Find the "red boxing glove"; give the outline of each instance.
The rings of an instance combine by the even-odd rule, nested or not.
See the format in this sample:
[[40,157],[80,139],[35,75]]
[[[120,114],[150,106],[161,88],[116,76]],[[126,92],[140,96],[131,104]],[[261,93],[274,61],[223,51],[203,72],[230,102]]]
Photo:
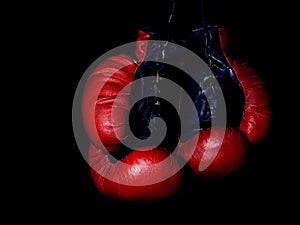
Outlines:
[[[129,123],[128,116],[131,109],[129,101],[130,89],[122,90],[125,86],[129,87],[133,79],[137,67],[144,58],[147,46],[142,42],[137,42],[136,53],[137,63],[129,55],[119,55],[110,57],[101,63],[92,73],[87,80],[82,100],[82,111],[84,126],[91,142],[89,153],[89,162],[91,169],[91,174],[94,182],[101,193],[114,199],[124,200],[147,201],[156,201],[176,193],[180,186],[182,178],[183,169],[178,160],[170,154],[167,149],[147,147],[140,149],[129,149],[120,142],[127,138],[126,124]],[[150,36],[140,31],[137,41],[146,39]],[[119,157],[114,158],[112,154]]]
[[[210,39],[208,43],[206,55],[210,66],[221,84],[227,107],[227,117],[236,122],[228,121],[227,127],[223,127],[223,133],[221,127],[215,127],[205,128],[188,140],[181,144],[179,153],[189,164],[197,175],[209,177],[218,177],[230,175],[235,172],[242,166],[245,159],[247,143],[256,143],[265,139],[268,133],[270,124],[271,116],[269,101],[264,82],[260,75],[245,62],[235,59],[231,54],[228,42],[228,34],[225,28],[209,27],[208,31]],[[242,107],[231,102],[241,97],[238,92],[236,94],[226,95],[226,91],[230,92],[232,88],[227,88],[229,84],[240,88],[244,96],[244,103]],[[235,112],[241,111],[241,116],[236,117],[234,113],[236,109],[231,108],[232,106],[239,109]],[[192,158],[187,158],[192,152]],[[199,138],[197,143],[194,138]],[[195,149],[192,148],[196,145]]]

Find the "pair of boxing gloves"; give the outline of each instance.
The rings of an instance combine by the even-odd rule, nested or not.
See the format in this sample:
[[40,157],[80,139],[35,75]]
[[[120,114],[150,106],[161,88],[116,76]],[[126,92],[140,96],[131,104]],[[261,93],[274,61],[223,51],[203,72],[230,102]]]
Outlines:
[[[198,83],[179,69],[166,64],[148,61],[148,56],[161,55],[164,47],[149,40],[159,40],[159,36],[151,31],[139,30],[134,57],[128,54],[120,54],[109,57],[99,64],[90,75],[87,80],[82,98],[82,116],[85,130],[90,140],[89,155],[89,161],[91,176],[96,186],[103,195],[120,200],[147,201],[157,201],[177,193],[183,181],[185,166],[190,166],[197,175],[205,177],[223,177],[234,173],[239,170],[244,163],[248,144],[254,144],[261,141],[267,136],[270,124],[271,114],[269,101],[264,82],[260,75],[245,62],[235,58],[228,43],[228,37],[227,30],[216,26],[209,26],[205,28],[194,29],[185,40],[170,40],[170,43],[176,43],[193,51],[208,65],[218,82],[218,87],[200,85],[209,80],[205,74],[199,75]],[[154,83],[162,78],[167,78],[178,84],[186,92],[193,102],[197,113],[193,114],[180,98],[180,93],[174,93],[182,112],[178,112],[167,100],[155,96],[160,86],[148,86],[142,81],[139,86],[130,86],[134,81],[150,79]],[[144,145],[129,147],[124,144],[130,132],[141,140],[147,140],[161,129],[155,123],[156,118],[162,118],[167,126],[164,137],[161,142],[154,146],[149,142]],[[219,110],[220,105],[219,100],[214,101],[214,95],[209,94],[215,88],[219,88],[224,96],[226,108],[226,124],[211,123],[224,110]],[[171,46],[165,54],[170,57],[177,52],[176,46]],[[133,101],[138,95],[145,96],[142,92],[148,95],[137,101]],[[183,59],[181,66],[185,63]]]

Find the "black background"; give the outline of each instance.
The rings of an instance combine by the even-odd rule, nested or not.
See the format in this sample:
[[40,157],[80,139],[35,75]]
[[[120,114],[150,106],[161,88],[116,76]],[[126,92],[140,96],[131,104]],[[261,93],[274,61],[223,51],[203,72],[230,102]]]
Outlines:
[[[115,201],[103,198],[98,192],[90,179],[87,165],[80,154],[74,142],[68,150],[68,172],[62,172],[65,176],[63,183],[64,187],[60,186],[63,195],[60,200],[67,206],[75,207],[78,211],[90,210],[95,213],[90,216],[107,217],[111,211],[114,216],[110,218],[122,221],[121,217],[131,220],[135,220],[135,214],[140,214],[146,220],[158,220],[159,216],[172,220],[181,217],[201,222],[202,218],[214,220],[216,218],[207,215],[224,215],[233,220],[242,214],[248,217],[265,216],[275,216],[273,211],[282,195],[274,190],[280,181],[281,173],[278,169],[278,157],[274,142],[274,133],[271,129],[271,134],[265,141],[250,148],[246,164],[238,174],[228,178],[216,180],[205,180],[194,177],[187,169],[185,182],[181,193],[174,197],[158,203],[131,203]],[[79,7],[74,10],[68,10],[67,17],[62,20],[61,28],[65,29],[60,37],[70,49],[66,56],[71,70],[64,76],[69,76],[73,88],[70,94],[74,93],[77,83],[88,66],[103,53],[112,48],[135,39],[137,29],[145,25],[161,31],[165,28],[169,10],[169,1],[131,2],[96,4],[86,4],[78,3]],[[229,27],[235,33],[235,49],[250,61],[254,67],[265,79],[274,109],[273,117],[276,122],[276,113],[273,84],[276,71],[274,64],[278,63],[274,50],[273,39],[277,39],[274,30],[278,18],[272,6],[264,6],[258,1],[205,1],[207,23]],[[179,10],[175,22],[178,30],[193,29],[200,25],[199,5],[192,1],[180,1]],[[278,50],[282,46],[276,46]],[[271,215],[269,212],[271,206]]]
[[[233,33],[234,48],[258,71],[265,80],[272,106],[272,122],[269,136],[262,142],[249,148],[247,160],[240,172],[228,178],[213,180],[198,179],[187,169],[185,181],[182,190],[178,195],[157,203],[121,202],[103,198],[94,185],[89,174],[89,169],[76,144],[72,127],[72,108],[73,98],[79,81],[86,70],[97,58],[110,49],[135,40],[139,28],[147,25],[156,30],[164,30],[170,6],[170,0],[154,0],[150,1],[141,1],[77,2],[70,4],[51,4],[44,6],[26,23],[33,24],[37,32],[32,42],[40,43],[41,47],[35,54],[41,58],[36,61],[51,75],[37,80],[43,84],[38,89],[51,86],[49,93],[45,95],[40,111],[44,110],[50,112],[51,116],[42,115],[50,119],[46,127],[50,134],[41,139],[45,161],[36,161],[34,171],[39,170],[38,184],[33,187],[34,195],[38,196],[37,208],[49,218],[57,219],[61,218],[74,221],[81,218],[101,223],[105,220],[109,222],[159,222],[161,217],[164,221],[175,222],[181,219],[184,223],[193,221],[197,222],[220,220],[226,222],[238,222],[242,224],[252,219],[255,221],[259,218],[271,219],[278,218],[282,215],[283,202],[291,198],[284,187],[289,185],[284,169],[286,159],[283,155],[280,139],[282,139],[282,121],[280,115],[281,106],[277,103],[281,95],[278,85],[286,71],[279,66],[288,64],[288,59],[282,53],[285,47],[280,30],[282,19],[283,5],[269,4],[262,5],[261,1],[256,0],[248,1],[204,1],[208,24],[215,24],[230,28]],[[177,31],[197,28],[200,24],[199,5],[196,1],[186,0],[180,2],[178,14],[175,21]],[[51,206],[51,210],[43,210],[45,206]]]

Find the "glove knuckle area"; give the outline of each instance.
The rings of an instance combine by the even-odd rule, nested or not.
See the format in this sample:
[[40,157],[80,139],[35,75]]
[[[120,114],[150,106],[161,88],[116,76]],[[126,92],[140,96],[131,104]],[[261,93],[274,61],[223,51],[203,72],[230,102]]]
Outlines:
[[177,193],[183,178],[183,171],[179,162],[176,158],[171,156],[169,151],[161,148],[145,148],[131,152],[125,156],[120,160],[112,159],[112,156],[105,150],[96,148],[93,144],[90,147],[90,157],[91,173],[94,183],[102,194],[108,197],[119,200],[142,201],[158,201]]

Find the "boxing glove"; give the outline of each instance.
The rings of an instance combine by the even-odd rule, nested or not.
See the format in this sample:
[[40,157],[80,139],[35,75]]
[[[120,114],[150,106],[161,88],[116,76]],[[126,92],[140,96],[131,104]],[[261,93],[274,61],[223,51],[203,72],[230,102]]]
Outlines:
[[[220,84],[225,101],[227,114],[227,122],[222,132],[220,127],[204,127],[200,132],[181,144],[180,155],[188,161],[196,174],[209,177],[217,177],[230,175],[237,171],[243,164],[246,154],[246,148],[248,142],[253,144],[263,140],[268,133],[271,117],[269,101],[263,79],[260,76],[248,63],[234,58],[230,53],[230,48],[228,44],[228,34],[226,29],[215,26],[210,26],[196,30],[192,35],[196,40],[199,38],[206,41],[202,45],[205,50],[201,55],[213,72]],[[217,111],[214,115],[210,114],[210,121],[214,116],[218,117],[218,110],[217,105],[211,105],[212,112]],[[190,147],[192,142],[195,150],[191,157],[187,158],[187,152],[191,151]],[[199,138],[198,142],[192,141],[195,137]],[[199,101],[194,103],[199,105]]]
[[157,201],[177,193],[180,187],[183,176],[183,168],[179,160],[173,156],[166,146],[162,147],[150,146],[141,146],[134,148],[127,147],[121,142],[128,138],[128,133],[127,126],[131,117],[138,121],[141,116],[145,117],[145,120],[151,120],[148,114],[136,114],[130,110],[135,106],[129,100],[131,93],[130,86],[133,80],[135,72],[144,59],[147,46],[144,42],[139,42],[146,39],[150,36],[140,30],[137,40],[135,57],[124,54],[109,57],[102,62],[96,68],[89,76],[86,82],[82,100],[82,114],[84,126],[87,134],[91,142],[89,150],[89,162],[91,174],[94,182],[97,187],[102,194],[111,198],[121,200],[150,201]]

